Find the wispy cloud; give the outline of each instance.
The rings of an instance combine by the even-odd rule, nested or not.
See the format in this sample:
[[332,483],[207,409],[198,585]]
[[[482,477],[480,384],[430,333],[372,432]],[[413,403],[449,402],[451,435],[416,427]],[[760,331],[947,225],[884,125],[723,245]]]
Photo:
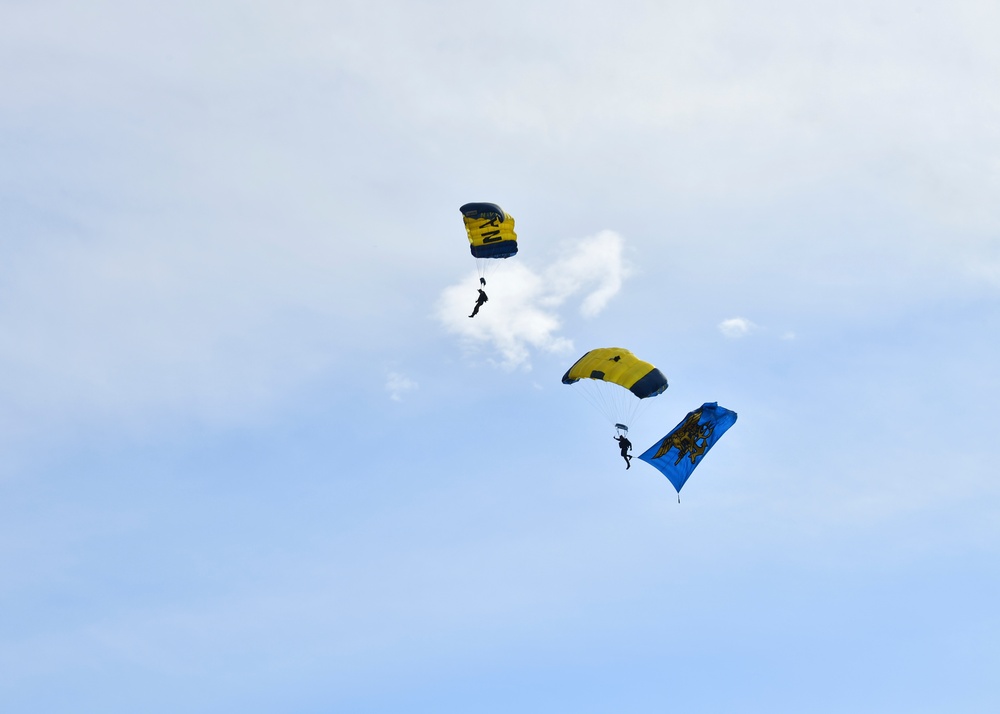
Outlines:
[[395,401],[402,401],[402,395],[407,392],[412,391],[418,388],[418,384],[404,375],[396,372],[390,372],[387,376],[387,380],[385,386],[386,391],[390,393],[390,398]]
[[543,299],[543,305],[557,307],[574,295],[585,290],[589,290],[581,303],[580,312],[583,316],[590,318],[600,313],[620,290],[624,279],[628,276],[622,255],[625,240],[614,231],[602,231],[597,235],[575,244],[575,251],[565,259],[557,262],[546,271],[545,278],[550,291]]
[[602,231],[596,235],[574,242],[574,249],[568,257],[556,261],[540,274],[533,271],[517,258],[509,260],[496,279],[487,286],[490,300],[473,320],[468,318],[476,297],[476,280],[471,277],[445,289],[438,302],[436,316],[448,331],[458,335],[470,346],[491,345],[500,353],[500,362],[505,368],[530,367],[531,349],[553,352],[569,351],[573,346],[571,340],[558,334],[561,324],[560,311],[571,298],[580,297],[579,313],[588,318],[598,315],[619,291],[629,272],[623,258],[624,238],[612,231]]
[[757,328],[757,325],[748,319],[741,317],[735,317],[724,320],[718,324],[718,328],[725,337],[732,339],[736,339],[744,337]]

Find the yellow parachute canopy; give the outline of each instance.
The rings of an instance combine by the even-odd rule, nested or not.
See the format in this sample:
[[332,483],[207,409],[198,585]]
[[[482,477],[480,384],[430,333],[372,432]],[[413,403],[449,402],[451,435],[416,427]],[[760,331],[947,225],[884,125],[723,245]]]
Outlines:
[[498,266],[504,263],[502,259],[509,258],[518,252],[517,236],[514,230],[514,219],[496,204],[490,203],[467,203],[460,208],[470,244],[470,250],[476,260],[479,276],[485,285],[485,277],[493,274]]
[[571,384],[581,379],[595,379],[616,384],[630,391],[637,397],[641,399],[657,395],[663,392],[668,386],[666,377],[653,365],[638,358],[630,351],[620,348],[601,348],[590,351],[582,357],[567,371],[562,380],[563,384]]
[[651,364],[640,359],[627,349],[611,347],[595,349],[582,356],[565,374],[562,379],[563,384],[574,384],[578,382],[583,386],[582,395],[615,424],[616,428],[627,431],[627,426],[636,416],[642,400],[659,395],[668,387],[667,379],[660,370]]
[[475,258],[507,258],[517,253],[517,238],[514,228],[514,219],[497,205],[490,203],[469,203],[460,207],[470,243],[471,252]]

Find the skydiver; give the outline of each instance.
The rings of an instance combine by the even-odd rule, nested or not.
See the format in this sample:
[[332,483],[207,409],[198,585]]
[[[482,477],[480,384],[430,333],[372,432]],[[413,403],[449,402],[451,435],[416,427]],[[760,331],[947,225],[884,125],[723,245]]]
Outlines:
[[626,469],[630,469],[630,461],[632,457],[627,453],[632,447],[631,442],[624,436],[615,436],[614,439],[620,443],[621,455],[626,462]]
[[484,277],[480,277],[480,282],[483,287],[485,287],[486,283],[486,282]]
[[478,291],[478,296],[472,314],[469,315],[470,318],[474,317],[479,311],[480,307],[489,300],[484,290],[481,287]]

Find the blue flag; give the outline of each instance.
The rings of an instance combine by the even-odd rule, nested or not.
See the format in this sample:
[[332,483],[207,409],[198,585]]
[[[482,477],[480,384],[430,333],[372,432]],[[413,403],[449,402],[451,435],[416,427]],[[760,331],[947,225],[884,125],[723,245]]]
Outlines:
[[712,446],[736,421],[737,413],[718,406],[715,402],[703,404],[701,408],[689,413],[684,420],[664,437],[638,457],[660,470],[679,492],[698,464]]

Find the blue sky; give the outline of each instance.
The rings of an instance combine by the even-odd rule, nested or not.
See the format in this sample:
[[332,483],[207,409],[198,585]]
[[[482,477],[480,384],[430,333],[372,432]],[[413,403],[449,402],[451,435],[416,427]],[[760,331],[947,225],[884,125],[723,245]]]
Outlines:
[[[0,708],[5,712],[657,712],[668,706],[695,712],[994,712],[999,704],[1000,492],[996,476],[1000,347],[1000,11],[987,2],[649,3],[502,2],[80,3],[0,2]],[[625,346],[660,367],[671,382],[629,432],[639,453],[704,401],[718,401],[740,417],[684,487],[682,504],[661,474],[639,461],[626,473],[607,422],[559,379],[586,349]],[[489,280],[490,302],[470,321],[477,279],[457,207],[469,201],[496,201],[515,217],[522,250]]]

